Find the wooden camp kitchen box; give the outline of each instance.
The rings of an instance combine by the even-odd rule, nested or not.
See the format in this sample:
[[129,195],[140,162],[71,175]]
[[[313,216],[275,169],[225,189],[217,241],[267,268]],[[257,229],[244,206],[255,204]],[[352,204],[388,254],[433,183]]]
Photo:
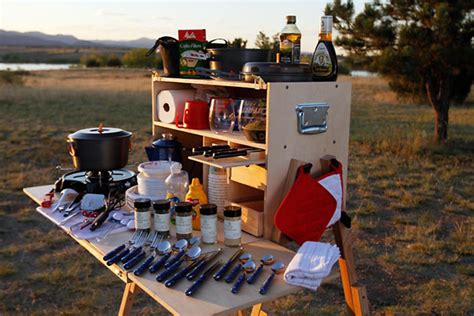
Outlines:
[[[186,148],[217,143],[226,143],[233,147],[252,147],[264,150],[264,155],[250,159],[237,158],[232,162],[208,159],[201,159],[190,156],[192,160],[201,162],[204,185],[207,189],[207,176],[210,165],[227,168],[229,191],[228,199],[229,204],[240,205],[243,209],[243,230],[256,236],[271,239],[274,232],[273,220],[275,212],[285,195],[286,179],[293,161],[309,162],[313,164],[312,172],[316,175],[321,173],[320,159],[327,155],[334,155],[344,166],[344,186],[347,178],[347,172],[351,95],[351,82],[317,82],[267,83],[263,82],[247,83],[243,82],[197,79],[167,78],[161,77],[155,73],[152,77],[152,106],[153,134],[156,139],[163,133],[173,133]],[[209,130],[199,130],[180,128],[174,124],[159,122],[157,112],[157,97],[160,91],[195,88],[208,89],[214,87],[225,87],[231,98],[265,98],[267,107],[266,144],[256,143],[248,140],[242,135],[233,135],[217,134]],[[187,159],[183,159],[185,168],[189,170],[191,162]]]

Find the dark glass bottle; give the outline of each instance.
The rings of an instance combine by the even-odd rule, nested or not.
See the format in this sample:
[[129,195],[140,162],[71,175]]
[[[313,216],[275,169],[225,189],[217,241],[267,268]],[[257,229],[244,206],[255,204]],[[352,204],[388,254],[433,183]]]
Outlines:
[[336,81],[338,69],[337,62],[337,58],[332,39],[332,28],[333,16],[323,16],[321,19],[321,31],[319,37],[319,41],[314,52],[311,65],[314,81]]

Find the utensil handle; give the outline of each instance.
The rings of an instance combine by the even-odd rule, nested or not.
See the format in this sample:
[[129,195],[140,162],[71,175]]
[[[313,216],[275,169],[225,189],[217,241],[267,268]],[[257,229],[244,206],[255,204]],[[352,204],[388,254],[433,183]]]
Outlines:
[[113,264],[117,263],[125,256],[129,254],[130,250],[128,248],[117,254],[107,261],[107,265],[109,266]]
[[243,283],[245,282],[246,278],[245,272],[243,272],[239,277],[231,289],[231,291],[233,294],[237,294],[239,291]]
[[225,282],[227,283],[231,283],[239,273],[241,270],[243,265],[239,264],[238,265],[234,267],[231,271],[225,278]]
[[146,254],[144,251],[143,251],[136,256],[135,256],[124,264],[124,268],[127,270],[131,269],[132,268],[144,258]]
[[166,254],[163,256],[155,263],[149,268],[149,272],[151,273],[155,273],[156,272],[166,263],[170,256],[170,254]]
[[131,259],[139,253],[142,249],[142,247],[138,247],[136,248],[123,257],[121,258],[121,262],[124,263],[125,263]]
[[230,267],[232,265],[232,261],[228,260],[230,261],[225,262],[227,263],[221,267],[218,272],[216,272],[213,276],[213,278],[217,281],[219,281],[223,277],[226,272]]
[[267,293],[272,282],[275,276],[275,273],[272,273],[264,282],[262,286],[259,291],[260,294],[263,295]]
[[167,262],[165,264],[165,268],[167,268],[174,264],[175,263],[185,254],[185,250],[180,250],[174,257]]
[[158,282],[162,282],[174,272],[178,269],[183,260],[179,260],[168,268],[163,271],[157,275],[156,279]]
[[198,289],[202,284],[206,278],[206,275],[204,274],[202,274],[185,292],[186,295],[189,296],[193,295]]
[[174,274],[170,279],[165,282],[165,286],[167,287],[171,287],[175,285],[178,281],[185,277],[185,276],[188,272],[188,269],[186,268]]
[[255,272],[250,275],[247,280],[248,285],[249,284],[253,284],[258,278],[259,277],[263,270],[263,265],[260,265]]
[[125,248],[125,246],[127,245],[123,244],[108,252],[108,253],[104,255],[103,260],[106,261],[112,258],[113,257]]
[[144,273],[147,268],[151,265],[154,259],[154,256],[152,255],[148,257],[139,267],[134,270],[134,275],[138,276]]
[[186,275],[186,277],[188,280],[192,280],[194,278],[202,271],[209,261],[205,260],[201,262],[200,262],[195,268]]
[[91,225],[90,230],[90,231],[94,231],[102,225],[108,217],[109,216],[109,212],[108,211],[104,211],[96,217]]

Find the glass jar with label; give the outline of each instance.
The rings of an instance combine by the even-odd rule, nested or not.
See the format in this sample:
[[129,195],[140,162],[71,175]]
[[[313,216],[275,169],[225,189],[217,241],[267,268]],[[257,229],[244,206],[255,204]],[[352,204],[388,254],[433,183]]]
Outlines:
[[192,236],[192,219],[193,207],[192,203],[186,202],[179,202],[175,204],[176,220],[176,240],[185,239],[189,240]]
[[200,214],[201,240],[203,244],[213,244],[217,242],[217,206],[214,204],[201,204],[200,207]]
[[151,200],[147,198],[139,198],[134,201],[134,205],[135,211],[134,209],[135,221],[135,228],[138,230],[150,230],[151,228]]
[[236,247],[241,245],[241,218],[242,212],[240,207],[234,206],[225,206],[224,209],[224,245],[231,247]]
[[170,200],[159,200],[153,202],[154,216],[154,225],[155,231],[159,234],[165,237],[169,237],[170,227]]

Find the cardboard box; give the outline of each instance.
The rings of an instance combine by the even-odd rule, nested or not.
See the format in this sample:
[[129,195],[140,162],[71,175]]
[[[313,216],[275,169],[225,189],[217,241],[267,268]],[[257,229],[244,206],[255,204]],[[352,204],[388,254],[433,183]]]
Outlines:
[[197,30],[178,30],[179,40],[180,68],[180,76],[186,78],[200,78],[196,73],[195,67],[203,67],[208,68],[208,60],[201,60],[190,58],[188,57],[197,54],[205,54],[206,42],[206,33],[205,29],[201,29]]

